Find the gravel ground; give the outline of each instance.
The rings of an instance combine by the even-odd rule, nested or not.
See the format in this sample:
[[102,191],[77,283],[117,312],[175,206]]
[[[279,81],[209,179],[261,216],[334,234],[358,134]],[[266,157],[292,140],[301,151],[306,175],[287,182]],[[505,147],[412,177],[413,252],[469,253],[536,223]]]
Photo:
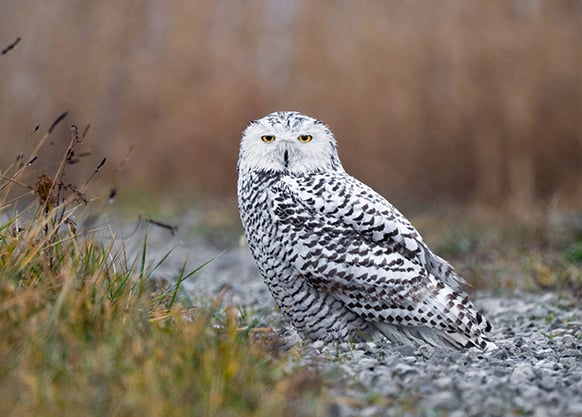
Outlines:
[[[299,356],[288,366],[309,366],[331,376],[330,395],[335,398],[326,413],[330,416],[504,416],[508,415],[549,416],[582,416],[582,304],[571,296],[552,293],[536,294],[516,292],[509,296],[480,293],[473,295],[474,302],[492,322],[494,329],[491,337],[500,349],[484,353],[475,350],[458,351],[437,349],[425,345],[417,348],[395,346],[387,342],[325,345],[319,342],[298,346]],[[214,297],[228,287],[223,303],[243,306],[262,319],[264,325],[271,326],[282,335],[289,335],[290,331],[276,309],[268,291],[262,282],[247,249],[242,246],[223,253],[185,284],[185,288],[194,301]],[[163,246],[175,248],[171,258],[176,260],[176,264],[166,263],[171,268],[181,264],[188,254],[192,265],[196,265],[218,254],[218,250],[207,249],[200,241],[192,246],[169,241],[166,236],[156,249],[158,253],[165,253]],[[159,269],[158,274],[164,275],[172,272]],[[152,245],[157,240],[149,238]]]

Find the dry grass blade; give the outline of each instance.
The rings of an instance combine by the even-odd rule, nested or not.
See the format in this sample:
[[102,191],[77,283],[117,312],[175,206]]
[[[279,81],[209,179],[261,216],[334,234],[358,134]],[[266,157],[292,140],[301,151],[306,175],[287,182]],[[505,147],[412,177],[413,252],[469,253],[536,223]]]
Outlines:
[[[298,392],[304,392],[304,378],[294,378],[300,371],[287,374],[273,358],[250,343],[245,333],[241,333],[239,320],[233,308],[223,309],[219,299],[205,307],[184,306],[180,302],[181,284],[199,270],[187,271],[185,262],[174,285],[161,294],[155,292],[149,276],[166,258],[152,266],[148,266],[145,240],[142,252],[132,261],[125,252],[115,252],[113,241],[108,244],[90,237],[79,236],[72,220],[83,202],[76,202],[77,186],[63,184],[62,178],[68,165],[64,162],[75,150],[75,133],[55,176],[40,175],[33,185],[26,185],[22,169],[6,180],[10,184],[26,187],[36,194],[36,203],[23,213],[13,209],[19,201],[2,200],[0,231],[0,415],[138,416],[248,416],[297,415],[303,400],[289,399]],[[157,221],[150,222],[175,232],[175,227]],[[305,390],[306,405],[313,396]],[[316,400],[305,411],[319,406]],[[216,316],[222,317],[218,332]]]
[[14,42],[4,48],[0,53],[2,55],[4,55],[11,51],[13,49],[20,43],[21,39],[20,37],[17,37]]
[[18,181],[24,172],[26,168],[32,164],[37,158],[38,153],[46,142],[52,132],[57,125],[66,117],[68,113],[64,112],[56,118],[52,124],[49,129],[38,142],[27,160],[29,161],[28,164],[18,167],[15,173],[7,183],[0,187],[0,192],[4,191],[0,200],[1,201],[5,201],[7,198],[11,190],[13,185]]

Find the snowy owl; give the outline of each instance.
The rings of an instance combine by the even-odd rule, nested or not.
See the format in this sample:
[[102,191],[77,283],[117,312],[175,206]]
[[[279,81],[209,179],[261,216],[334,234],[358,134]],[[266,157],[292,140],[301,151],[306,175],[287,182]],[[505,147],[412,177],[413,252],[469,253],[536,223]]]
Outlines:
[[490,323],[472,305],[459,285],[465,282],[445,260],[432,253],[411,223],[381,195],[345,172],[338,156],[335,138],[323,122],[297,112],[276,112],[250,123],[243,133],[238,162],[238,200],[240,215],[249,247],[264,280],[282,313],[305,340],[342,341],[367,340],[383,336],[395,343],[425,342],[435,346],[491,348],[496,346],[484,335],[491,329]]

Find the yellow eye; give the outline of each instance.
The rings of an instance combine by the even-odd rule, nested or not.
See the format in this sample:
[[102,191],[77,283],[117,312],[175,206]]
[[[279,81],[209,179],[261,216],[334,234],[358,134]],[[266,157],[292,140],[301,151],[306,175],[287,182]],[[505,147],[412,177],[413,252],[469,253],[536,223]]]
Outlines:
[[275,140],[275,136],[271,135],[265,135],[261,136],[261,138],[263,141],[264,142],[269,143],[274,141]]
[[311,141],[312,140],[312,136],[310,135],[300,135],[299,137],[298,135],[298,140],[303,143],[306,143]]

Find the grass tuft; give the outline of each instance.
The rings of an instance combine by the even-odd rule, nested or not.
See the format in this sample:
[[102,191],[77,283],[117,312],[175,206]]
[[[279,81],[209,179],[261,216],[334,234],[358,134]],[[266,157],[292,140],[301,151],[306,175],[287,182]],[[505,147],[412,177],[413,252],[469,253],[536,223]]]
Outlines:
[[[159,263],[149,267],[146,240],[136,259],[127,259],[127,254],[115,252],[113,243],[106,244],[90,236],[79,235],[72,220],[79,208],[87,203],[78,187],[63,183],[64,171],[76,145],[73,141],[55,176],[40,175],[32,186],[25,186],[27,196],[34,192],[35,202],[22,210],[17,209],[19,199],[8,200],[8,191],[0,202],[0,349],[0,416],[54,415],[67,416],[235,416],[309,415],[319,407],[317,377],[306,370],[289,371],[256,344],[250,343],[248,333],[240,331],[241,323],[234,307],[223,308],[218,300],[206,307],[195,308],[181,303],[181,284],[198,271],[182,268],[174,284],[164,291],[156,291],[149,278]],[[27,166],[19,166],[11,177],[4,175],[0,191],[25,182]]]

